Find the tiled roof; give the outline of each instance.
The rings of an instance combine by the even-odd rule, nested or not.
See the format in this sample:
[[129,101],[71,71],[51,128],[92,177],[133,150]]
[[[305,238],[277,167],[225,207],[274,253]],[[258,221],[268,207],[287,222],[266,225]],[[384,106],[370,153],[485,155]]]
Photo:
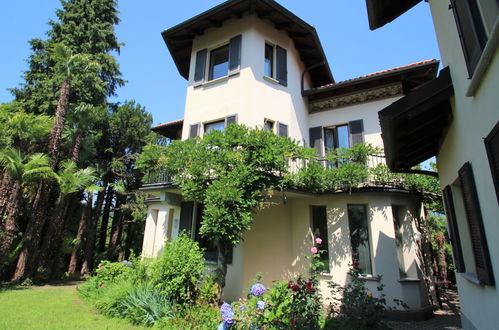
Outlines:
[[179,124],[183,122],[184,118],[180,119],[164,123],[159,124],[151,128],[153,130],[159,129],[173,125]]
[[379,71],[358,77],[342,81],[335,83],[324,85],[317,88],[318,89],[326,88],[328,87],[340,85],[357,81],[366,79],[367,78],[373,78],[384,75],[388,73],[396,73],[396,72],[429,64],[434,64],[439,62],[435,59],[429,59],[431,60],[426,60],[413,63],[406,65],[393,68]]

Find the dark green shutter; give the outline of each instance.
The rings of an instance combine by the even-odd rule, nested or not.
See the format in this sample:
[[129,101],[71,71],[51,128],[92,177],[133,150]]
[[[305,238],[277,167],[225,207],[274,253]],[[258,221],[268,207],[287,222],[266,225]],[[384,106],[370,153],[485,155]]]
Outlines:
[[239,72],[241,64],[241,43],[242,37],[243,36],[239,35],[230,39],[229,48],[229,75],[232,74]]
[[487,40],[487,38],[484,27],[476,0],[451,0],[451,7],[453,11],[467,67],[470,78],[471,77],[478,63]]
[[288,137],[288,125],[278,122],[277,129],[277,135],[283,137]]
[[494,280],[488,247],[487,244],[485,232],[483,225],[483,221],[471,165],[468,161],[467,161],[459,171],[459,178],[461,186],[464,205],[470,233],[473,253],[475,261],[476,273],[478,279],[482,285],[494,285]]
[[279,46],[276,46],[276,81],[277,79],[280,84],[287,86],[287,51],[283,48]]
[[180,218],[179,229],[179,233],[183,231],[187,231],[190,233],[192,230],[192,226],[193,212],[194,202],[188,201],[190,202],[181,202],[181,209]]
[[230,115],[232,116],[227,116],[225,119],[225,124],[226,128],[229,124],[237,124],[237,115]]
[[348,125],[351,137],[351,141],[352,145],[353,146],[359,143],[364,143],[363,134],[364,129],[363,124],[363,120],[356,120],[354,121],[350,121]]
[[190,125],[189,138],[193,138],[199,136],[199,123]]
[[446,186],[443,192],[443,196],[450,237],[454,259],[455,269],[457,273],[465,272],[465,266],[462,251],[461,243],[460,238],[455,211],[453,198],[452,191],[450,186]]
[[317,127],[313,127],[309,129],[310,147],[314,148],[316,149],[319,156],[323,156],[323,146],[324,142],[323,133],[323,127],[319,126]]
[[484,141],[487,153],[492,176],[498,202],[499,204],[499,122],[495,126],[490,133],[485,139]]
[[207,54],[207,49],[203,49],[199,51],[198,51],[196,55],[195,71],[194,78],[195,83],[199,83],[204,81],[205,79],[206,66]]

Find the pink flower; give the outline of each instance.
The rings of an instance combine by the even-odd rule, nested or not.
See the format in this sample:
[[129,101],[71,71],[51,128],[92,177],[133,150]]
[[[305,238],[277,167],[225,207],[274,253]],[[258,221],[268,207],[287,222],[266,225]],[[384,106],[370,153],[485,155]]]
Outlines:
[[319,245],[320,244],[322,243],[322,239],[318,237],[315,239],[315,243]]
[[312,254],[316,254],[318,251],[319,250],[315,247],[312,247],[310,251],[311,251]]

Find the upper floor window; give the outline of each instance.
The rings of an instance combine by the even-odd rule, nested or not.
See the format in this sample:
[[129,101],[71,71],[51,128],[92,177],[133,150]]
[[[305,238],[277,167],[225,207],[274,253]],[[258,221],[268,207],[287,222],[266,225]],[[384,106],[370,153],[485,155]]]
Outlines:
[[265,44],[265,49],[264,70],[264,75],[270,77],[274,78],[274,47],[268,44]]
[[209,51],[207,48],[200,50],[196,53],[196,57],[194,69],[194,81],[195,85],[199,85],[208,80],[213,80],[238,73],[241,65],[241,52],[242,36],[238,35],[230,39],[228,44]]
[[278,83],[282,85],[287,86],[287,51],[283,48],[277,45],[273,45],[269,43],[265,43],[264,62],[264,76],[269,77],[275,79]]
[[453,11],[461,43],[470,79],[472,77],[487,42],[487,36],[479,7],[476,0],[451,0],[451,7]]
[[265,131],[272,132],[274,131],[274,124],[276,124],[272,121],[267,119],[265,119],[263,128]]
[[217,122],[206,123],[204,126],[204,133],[207,134],[212,131],[214,130],[223,131],[225,128],[225,120],[215,121]]
[[316,148],[320,156],[321,156],[330,151],[337,148],[348,148],[355,145],[355,144],[364,142],[363,131],[364,131],[363,120],[354,120],[356,121],[351,121],[347,124],[325,127],[320,126],[309,128],[310,147]]
[[350,141],[350,137],[349,128],[347,124],[343,125],[332,127],[328,127],[324,128],[325,149],[326,153],[334,149],[339,148],[348,148],[351,146]]
[[209,80],[220,78],[228,75],[229,63],[229,45],[226,45],[211,51],[210,56]]

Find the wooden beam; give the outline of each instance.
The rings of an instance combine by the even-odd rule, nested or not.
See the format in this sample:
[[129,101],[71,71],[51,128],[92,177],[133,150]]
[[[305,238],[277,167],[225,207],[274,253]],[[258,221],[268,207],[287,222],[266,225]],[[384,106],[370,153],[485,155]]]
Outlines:
[[192,40],[195,36],[195,34],[187,34],[185,35],[177,35],[169,37],[170,40],[175,41],[188,41]]
[[223,23],[223,21],[219,20],[211,19],[207,19],[207,20],[211,26],[217,27],[219,27],[217,28],[222,27]]
[[275,11],[276,10],[270,9],[272,10],[264,11],[258,11],[256,12],[258,17],[262,19],[264,19],[272,16]]
[[204,29],[196,29],[193,28],[189,29],[189,32],[194,34],[200,36],[204,34]]

